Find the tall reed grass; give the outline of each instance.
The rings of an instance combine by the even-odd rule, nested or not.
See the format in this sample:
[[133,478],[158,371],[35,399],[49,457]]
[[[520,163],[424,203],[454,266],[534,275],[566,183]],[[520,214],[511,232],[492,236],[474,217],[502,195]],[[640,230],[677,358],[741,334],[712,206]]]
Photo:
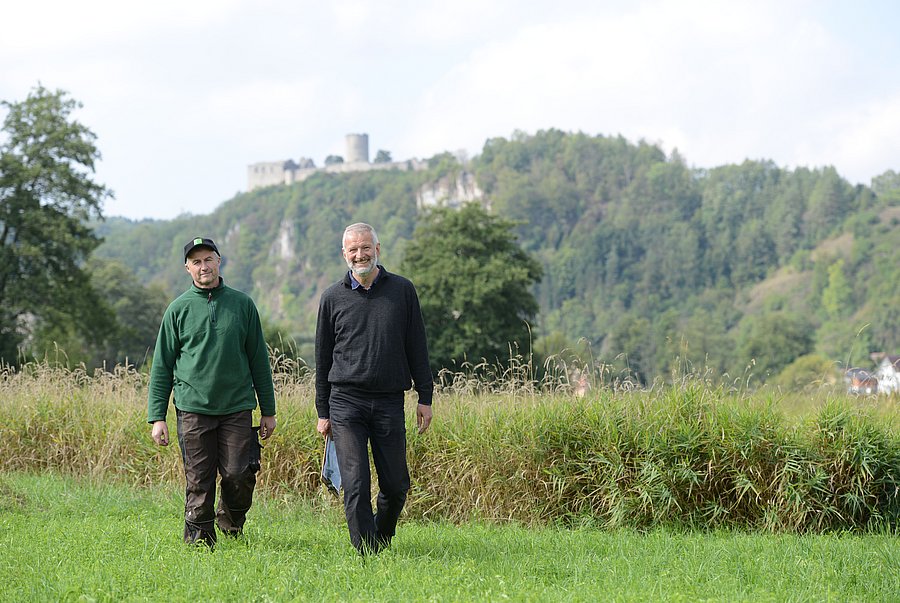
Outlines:
[[[409,413],[408,453],[413,481],[406,512],[413,517],[460,522],[471,520],[541,524],[647,527],[665,525],[707,529],[734,527],[779,532],[897,529],[900,510],[900,414],[892,398],[854,398],[829,390],[799,396],[717,384],[701,375],[687,375],[643,389],[601,367],[545,366],[538,372],[527,362],[512,362],[504,368],[473,364],[439,375],[433,428],[423,436],[415,433]],[[146,417],[146,376],[127,366],[90,374],[45,362],[0,369],[0,454],[6,471],[53,472],[140,485],[183,481],[178,445],[160,448],[151,443]],[[279,424],[276,433],[265,445],[258,489],[269,496],[296,495],[319,499],[324,495],[318,477],[322,441],[315,432],[314,388],[311,373],[302,361],[273,349]]]

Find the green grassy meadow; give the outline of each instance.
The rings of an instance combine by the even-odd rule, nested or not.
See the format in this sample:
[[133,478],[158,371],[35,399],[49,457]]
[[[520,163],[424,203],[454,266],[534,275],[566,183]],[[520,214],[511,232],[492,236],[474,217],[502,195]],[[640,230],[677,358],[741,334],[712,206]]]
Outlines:
[[213,553],[181,543],[182,495],[179,487],[136,488],[50,474],[4,474],[0,480],[0,551],[0,601],[701,601],[897,601],[900,596],[900,547],[894,534],[765,534],[734,531],[628,530],[567,529],[475,522],[460,524],[403,520],[393,547],[375,558],[361,559],[350,546],[336,501],[261,497],[253,508],[243,540],[221,540]]
[[900,601],[900,411],[895,397],[849,397],[834,389],[785,394],[774,390],[746,391],[692,378],[643,390],[602,382],[580,397],[562,381],[536,383],[518,373],[500,373],[487,380],[454,374],[435,394],[435,422],[427,434],[415,435],[409,412],[409,455],[413,484],[393,548],[374,558],[361,559],[349,543],[339,502],[318,483],[321,441],[316,432],[310,375],[275,359],[278,430],[265,446],[255,502],[242,540],[221,540],[213,553],[183,545],[183,476],[178,445],[161,448],[151,442],[146,417],[146,375],[124,367],[93,374],[36,363],[0,372],[0,601],[734,601]]

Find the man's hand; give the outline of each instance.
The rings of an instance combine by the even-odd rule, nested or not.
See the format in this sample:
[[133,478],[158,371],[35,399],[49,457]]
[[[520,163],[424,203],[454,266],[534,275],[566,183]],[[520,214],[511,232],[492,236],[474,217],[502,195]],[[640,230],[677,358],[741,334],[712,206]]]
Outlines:
[[417,417],[418,434],[423,434],[429,427],[431,423],[433,415],[432,406],[428,405],[418,404],[416,413]]
[[260,419],[260,437],[264,440],[270,437],[274,431],[276,427],[276,420],[275,416],[267,416],[263,415]]
[[319,417],[316,428],[318,433],[319,433],[324,437],[330,434],[331,430],[331,426],[330,419],[325,418],[325,419]]
[[155,443],[160,446],[167,446],[169,443],[169,433],[167,424],[165,420],[154,421],[152,425],[151,436]]

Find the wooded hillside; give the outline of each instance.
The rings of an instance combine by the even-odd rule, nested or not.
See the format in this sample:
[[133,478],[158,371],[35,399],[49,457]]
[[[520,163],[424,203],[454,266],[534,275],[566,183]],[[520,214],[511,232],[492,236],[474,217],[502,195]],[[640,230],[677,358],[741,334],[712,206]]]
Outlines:
[[95,255],[124,264],[146,285],[157,283],[173,297],[190,284],[179,257],[185,240],[199,235],[215,238],[224,254],[222,272],[228,283],[253,295],[267,320],[303,342],[312,338],[319,292],[341,275],[340,235],[344,225],[361,220],[375,225],[382,243],[382,264],[397,267],[423,208],[417,200],[421,187],[470,171],[483,194],[479,202],[499,216],[516,221],[520,245],[543,265],[543,278],[534,291],[541,308],[537,324],[532,326],[535,348],[545,354],[571,349],[633,372],[643,383],[686,368],[741,376],[749,372],[761,379],[803,380],[847,365],[870,366],[869,352],[896,353],[900,343],[900,228],[900,176],[889,171],[867,187],[850,185],[833,167],[786,169],[764,160],[697,170],[676,153],[668,156],[655,144],[552,130],[488,140],[481,154],[463,166],[447,153],[434,157],[426,172],[366,172],[341,175],[319,174],[295,185],[271,187],[237,195],[208,216],[183,216],[171,221],[130,221],[112,218],[96,226],[104,241]]

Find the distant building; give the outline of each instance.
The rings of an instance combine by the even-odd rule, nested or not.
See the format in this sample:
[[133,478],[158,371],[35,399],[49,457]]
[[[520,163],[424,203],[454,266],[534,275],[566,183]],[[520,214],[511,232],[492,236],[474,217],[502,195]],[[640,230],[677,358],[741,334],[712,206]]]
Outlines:
[[347,134],[345,138],[347,152],[346,153],[345,162],[350,163],[369,163],[368,134]]
[[309,158],[301,158],[296,163],[292,159],[255,163],[248,166],[247,190],[251,191],[257,188],[276,185],[289,185],[303,180],[316,173],[343,173],[376,170],[422,170],[427,168],[427,162],[414,159],[396,162],[370,163],[369,158],[368,134],[347,134],[345,138],[346,154],[342,163],[333,163],[320,168]]
[[891,394],[900,392],[900,356],[881,353],[872,353],[871,358],[877,363],[875,374],[878,384],[878,392],[886,394]]
[[846,371],[845,376],[845,381],[847,384],[847,391],[851,394],[874,394],[878,392],[878,381],[875,375],[864,369],[860,368],[851,368]]

